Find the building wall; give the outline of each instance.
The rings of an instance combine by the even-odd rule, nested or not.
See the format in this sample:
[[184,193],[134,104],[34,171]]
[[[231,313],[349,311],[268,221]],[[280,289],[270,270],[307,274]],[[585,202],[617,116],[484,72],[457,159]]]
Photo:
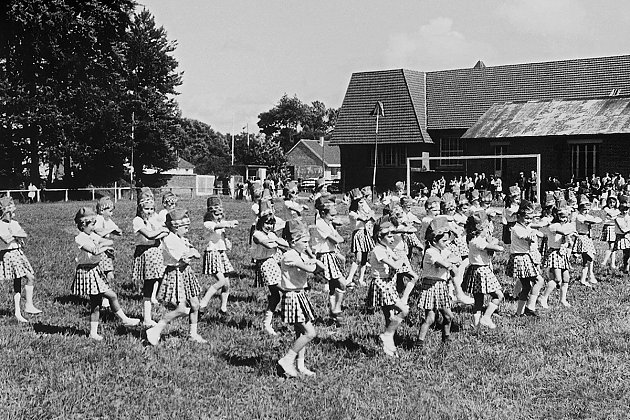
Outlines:
[[[344,191],[348,191],[353,188],[366,186],[372,184],[373,173],[374,145],[362,144],[355,145],[339,145],[340,149],[342,166],[342,187]],[[376,186],[377,191],[381,192],[394,188],[396,182],[402,180],[406,180],[406,164],[401,161],[401,164],[390,166],[384,166],[380,165],[377,167]],[[406,155],[409,157],[420,157],[422,153],[427,151],[433,155],[435,149],[433,144],[420,143],[406,144]],[[386,147],[386,145],[381,145],[381,147]]]

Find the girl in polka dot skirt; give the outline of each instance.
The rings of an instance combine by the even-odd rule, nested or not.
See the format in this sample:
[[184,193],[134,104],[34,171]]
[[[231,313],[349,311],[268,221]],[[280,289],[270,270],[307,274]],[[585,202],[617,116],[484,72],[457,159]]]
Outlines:
[[25,312],[29,314],[38,314],[43,312],[33,305],[33,294],[35,277],[33,269],[22,249],[24,239],[28,236],[18,222],[14,218],[16,207],[11,197],[7,196],[0,198],[0,280],[8,280],[13,282],[14,314],[15,318],[20,322],[29,322],[22,314],[20,306],[22,283],[22,279],[26,279],[27,283],[24,287],[25,295],[26,299]]
[[[97,201],[96,208],[97,213],[94,231],[103,238],[111,239],[115,236],[121,236],[122,232],[113,220],[112,217],[115,206],[113,202],[109,196],[103,196]],[[114,280],[114,252],[113,249],[102,253],[101,268],[107,279],[108,283],[112,284]],[[106,308],[110,307],[109,300],[104,298],[101,307]]]
[[235,228],[238,224],[238,220],[224,220],[224,211],[222,202],[219,196],[210,196],[207,200],[207,211],[204,217],[204,226],[206,230],[206,236],[209,241],[203,256],[203,274],[209,275],[215,278],[216,282],[210,286],[203,297],[200,302],[200,308],[203,309],[207,307],[211,298],[220,290],[221,301],[220,312],[227,313],[227,305],[229,296],[230,282],[226,274],[233,272],[234,269],[227,255],[227,251],[231,249],[231,243],[227,238],[224,231],[229,228]]
[[166,215],[165,223],[170,232],[161,242],[161,249],[166,269],[157,294],[158,299],[169,306],[175,306],[174,310],[170,311],[164,315],[160,321],[146,332],[148,341],[153,345],[157,345],[163,330],[167,324],[179,317],[188,315],[190,327],[189,339],[199,343],[207,342],[198,332],[199,296],[201,289],[200,283],[190,265],[192,259],[200,259],[200,254],[185,237],[189,230],[190,220],[187,210],[180,208],[175,208]]
[[256,262],[256,275],[260,277],[263,283],[267,285],[269,292],[268,303],[263,324],[264,330],[271,335],[277,335],[272,325],[272,319],[281,298],[281,290],[279,286],[281,274],[279,263],[282,257],[282,250],[288,249],[288,243],[283,239],[278,237],[274,231],[274,227],[276,222],[272,209],[267,200],[260,203],[260,214],[258,218],[252,240],[252,257]]
[[94,232],[94,227],[96,215],[91,208],[82,207],[76,214],[74,220],[76,225],[80,232],[74,239],[78,250],[75,260],[77,264],[75,275],[71,290],[73,294],[81,296],[90,296],[90,338],[99,341],[104,338],[98,333],[100,310],[103,298],[108,298],[112,309],[126,327],[136,326],[141,320],[127,317],[121,308],[116,294],[109,285],[100,265],[103,253],[111,249],[113,242],[109,239],[103,238]]

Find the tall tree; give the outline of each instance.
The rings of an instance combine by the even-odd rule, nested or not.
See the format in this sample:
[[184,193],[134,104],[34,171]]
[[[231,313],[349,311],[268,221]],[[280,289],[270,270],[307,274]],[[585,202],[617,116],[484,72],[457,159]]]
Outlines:
[[0,3],[0,93],[2,100],[0,104],[0,125],[4,142],[12,144],[16,153],[10,170],[21,173],[23,161],[19,161],[21,152],[28,151],[31,181],[38,182],[40,160],[49,161],[59,160],[68,154],[78,135],[87,125],[80,114],[90,115],[100,108],[120,73],[118,53],[115,47],[124,36],[134,4],[131,0],[114,0],[106,2],[93,0],[79,2],[60,0],[11,0]]
[[184,118],[181,122],[180,129],[180,133],[171,145],[178,153],[179,156],[195,165],[196,173],[201,174],[214,174],[222,176],[229,175],[231,160],[230,151],[226,137],[223,135],[214,131],[209,125],[197,120]]

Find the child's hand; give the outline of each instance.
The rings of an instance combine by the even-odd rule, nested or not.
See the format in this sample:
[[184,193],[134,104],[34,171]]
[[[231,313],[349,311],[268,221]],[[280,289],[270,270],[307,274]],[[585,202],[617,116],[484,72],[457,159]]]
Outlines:
[[232,248],[232,244],[230,240],[226,238],[225,239],[225,243],[227,250],[231,250]]
[[239,223],[238,220],[233,220],[230,222],[231,226],[229,227],[233,228],[237,226],[238,226]]
[[121,231],[117,229],[113,230],[112,229],[111,234],[112,234],[116,236],[122,236],[122,231]]

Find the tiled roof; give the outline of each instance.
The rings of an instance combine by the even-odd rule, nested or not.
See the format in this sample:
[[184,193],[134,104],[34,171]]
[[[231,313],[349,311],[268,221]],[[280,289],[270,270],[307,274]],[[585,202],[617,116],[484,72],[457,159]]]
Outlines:
[[[287,153],[287,157],[303,147],[309,150],[315,157],[315,159],[320,160],[322,159],[322,147],[319,140],[302,139],[291,148]],[[340,165],[340,154],[339,147],[335,145],[331,145],[329,141],[324,141],[324,160],[326,165]]]
[[426,72],[426,85],[428,109],[428,129],[468,128],[496,102],[575,98],[588,98],[608,95],[613,89],[619,89],[621,94],[630,94],[630,55],[615,56],[499,66],[491,67],[477,66],[473,68]]
[[181,158],[178,158],[178,162],[177,167],[179,169],[194,169],[195,167],[193,164]]
[[410,70],[398,69],[394,70],[354,73],[351,78],[340,112],[331,141],[332,144],[371,143],[375,142],[376,118],[371,115],[376,103],[382,102],[384,109],[384,116],[379,118],[379,126],[378,139],[379,143],[394,143],[433,142],[426,131],[425,89],[424,73]]
[[461,138],[501,138],[543,136],[588,135],[614,134],[623,133],[630,134],[630,96],[586,99],[558,100],[541,100],[522,102],[510,102],[492,105],[488,111],[470,128],[465,133]]

